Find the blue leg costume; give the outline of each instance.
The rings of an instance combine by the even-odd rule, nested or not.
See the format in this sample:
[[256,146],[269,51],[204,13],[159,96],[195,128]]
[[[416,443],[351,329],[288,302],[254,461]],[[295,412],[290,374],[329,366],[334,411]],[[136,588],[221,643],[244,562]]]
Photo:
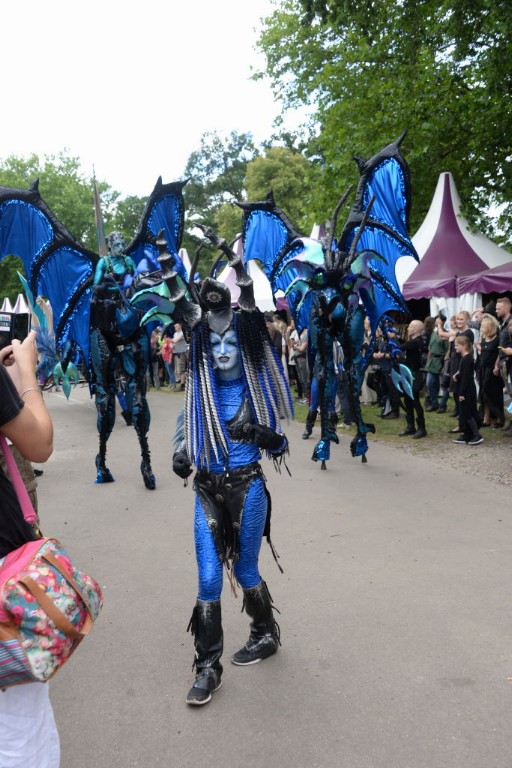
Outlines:
[[157,486],[151,467],[147,435],[150,424],[150,413],[146,398],[145,372],[149,355],[149,341],[145,332],[139,333],[135,340],[125,343],[121,351],[115,346],[116,339],[109,341],[107,334],[94,327],[91,334],[91,355],[94,379],[97,414],[97,425],[99,437],[99,452],[96,458],[97,475],[96,483],[106,483],[115,481],[106,464],[107,443],[115,423],[115,401],[117,392],[116,371],[119,365],[124,374],[126,383],[125,387],[126,407],[131,416],[131,422],[135,428],[141,449],[141,471],[145,486],[151,490]]

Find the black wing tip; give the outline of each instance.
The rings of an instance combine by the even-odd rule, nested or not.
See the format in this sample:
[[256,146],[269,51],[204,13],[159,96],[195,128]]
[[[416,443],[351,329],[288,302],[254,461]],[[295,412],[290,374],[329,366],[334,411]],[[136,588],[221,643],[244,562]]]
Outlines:
[[263,210],[272,211],[277,208],[274,197],[273,191],[269,190],[264,200],[249,202],[245,202],[235,201],[235,204],[242,209],[249,212],[255,210]]
[[150,198],[161,195],[161,194],[172,193],[176,194],[178,197],[181,193],[183,188],[190,180],[189,178],[182,180],[164,183],[160,174],[157,180],[150,196]]
[[355,155],[351,157],[356,163],[361,173],[364,169],[367,161],[363,158],[359,156]]
[[388,156],[392,157],[398,154],[399,148],[402,142],[408,133],[408,129],[405,129],[399,137],[384,147],[371,158],[367,160],[357,155],[353,155],[352,159],[356,162],[361,173],[367,168],[369,164],[374,163],[377,159],[381,159]]

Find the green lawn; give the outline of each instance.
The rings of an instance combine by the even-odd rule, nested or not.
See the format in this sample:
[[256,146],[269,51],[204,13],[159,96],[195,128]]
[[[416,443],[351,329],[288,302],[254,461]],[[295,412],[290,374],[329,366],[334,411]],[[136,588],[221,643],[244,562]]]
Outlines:
[[[453,409],[453,399],[448,402],[447,414],[425,413],[427,438],[412,441],[418,451],[424,451],[431,450],[432,445],[440,442],[445,443],[458,436],[450,433],[451,429],[457,425],[457,419],[450,417],[450,413]],[[376,430],[375,437],[394,443],[403,442],[405,438],[401,438],[397,435],[405,428],[405,413],[401,410],[400,418],[395,420],[386,420],[379,417],[380,408],[372,406],[362,405],[363,420],[367,423],[374,423]],[[487,444],[503,444],[502,430],[497,430],[490,428],[481,430]],[[295,420],[301,423],[305,423],[308,407],[295,403]],[[355,427],[348,429],[337,429],[340,434],[355,434]]]

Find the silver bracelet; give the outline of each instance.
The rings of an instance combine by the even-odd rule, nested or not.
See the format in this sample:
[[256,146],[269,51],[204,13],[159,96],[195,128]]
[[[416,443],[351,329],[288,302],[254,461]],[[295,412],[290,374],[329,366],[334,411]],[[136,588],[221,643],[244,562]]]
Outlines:
[[39,392],[42,395],[41,389],[38,387],[29,387],[23,391],[20,396],[23,400],[23,398],[25,395],[27,393],[31,391],[35,391]]

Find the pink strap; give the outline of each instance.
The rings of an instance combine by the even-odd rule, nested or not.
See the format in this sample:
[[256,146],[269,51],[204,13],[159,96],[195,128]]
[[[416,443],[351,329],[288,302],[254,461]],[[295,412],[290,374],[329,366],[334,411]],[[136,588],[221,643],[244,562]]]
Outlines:
[[11,480],[16,491],[17,495],[23,514],[25,521],[30,524],[37,523],[37,518],[24,483],[21,476],[14,458],[4,435],[0,433],[0,445],[8,467]]

